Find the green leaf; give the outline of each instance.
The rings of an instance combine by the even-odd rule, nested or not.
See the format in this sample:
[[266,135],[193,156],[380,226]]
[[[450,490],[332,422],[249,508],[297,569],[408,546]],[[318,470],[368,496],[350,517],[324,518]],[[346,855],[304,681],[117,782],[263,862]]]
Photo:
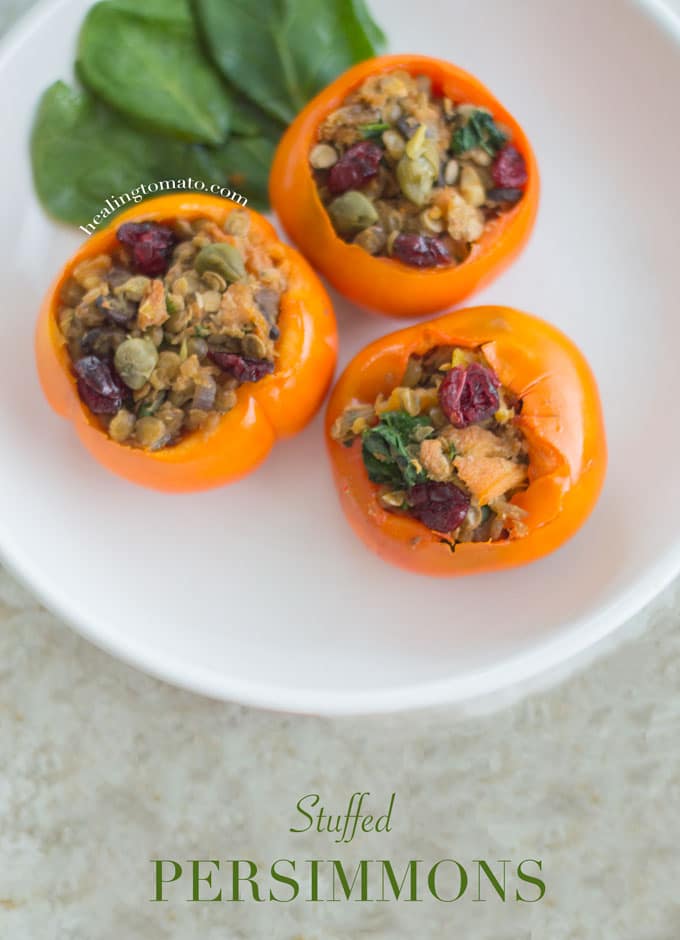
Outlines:
[[493,157],[503,147],[507,140],[507,134],[498,127],[492,117],[484,112],[478,112],[476,119],[478,130],[481,140],[481,146]]
[[192,25],[191,10],[186,0],[109,0],[109,5],[139,18],[169,24],[174,24],[185,28]]
[[[244,138],[233,137],[219,149],[189,144],[142,132],[128,124],[118,114],[86,92],[75,91],[62,82],[57,82],[46,90],[39,105],[31,136],[31,155],[34,180],[38,196],[45,209],[58,220],[84,226],[106,206],[106,198],[138,191],[138,201],[143,197],[139,185],[161,180],[200,179],[208,185],[214,182],[238,191],[253,205],[267,207],[267,177],[276,141],[262,137]],[[115,213],[107,209],[105,215]]]
[[394,464],[383,465],[378,461],[369,453],[364,450],[362,457],[370,480],[375,483],[380,484],[387,484],[395,487],[399,487],[403,485],[402,477],[398,467]]
[[234,89],[233,93],[231,130],[233,134],[249,137],[259,136],[278,141],[285,128],[284,124],[263,111],[253,102]]
[[359,129],[363,138],[367,139],[380,137],[383,132],[390,129],[391,125],[388,123],[372,123],[359,126]]
[[[133,17],[155,23],[155,29],[174,27],[193,36],[195,44],[198,40],[189,0],[113,0],[108,0],[106,5]],[[245,136],[280,136],[284,126],[279,122],[274,120],[236,90],[230,89],[226,82],[222,82],[225,94],[231,99],[231,117],[230,128],[232,133]]]
[[51,214],[60,220],[77,224],[90,222],[95,213],[99,212],[108,197],[135,189],[141,183],[159,178],[161,152],[165,149],[168,158],[174,143],[143,135],[128,125],[114,112],[85,93],[74,91],[62,82],[57,82],[46,90],[40,102],[31,136],[31,152],[34,181],[40,201]]
[[220,159],[229,184],[248,197],[256,208],[263,209],[268,207],[268,190],[269,172],[276,148],[276,141],[263,137],[232,137],[227,142],[223,149]]
[[355,17],[360,24],[369,41],[373,46],[376,54],[386,51],[387,46],[387,39],[385,34],[378,24],[373,20],[366,4],[363,0],[353,0],[352,5]]
[[384,36],[371,19],[365,4],[356,0],[274,0],[232,0],[227,10],[223,0],[194,0],[194,7],[206,45],[213,59],[229,82],[251,98],[265,111],[286,123],[291,122],[300,109],[321,89],[352,64],[375,55],[384,45]]
[[[171,21],[140,16],[114,3],[100,2],[90,9],[82,26],[78,45],[77,70],[84,83],[112,107],[139,124],[146,130],[169,134],[185,140],[216,145],[226,140],[230,125],[231,98],[228,90],[206,58],[198,43],[193,23],[176,15]],[[173,5],[176,14],[181,7]]]
[[508,136],[497,126],[492,116],[487,111],[477,110],[472,113],[464,126],[453,132],[451,148],[455,154],[461,154],[477,148],[482,148],[491,156],[495,156],[505,143]]
[[362,458],[371,482],[410,487],[426,479],[426,474],[415,466],[408,447],[415,443],[414,433],[417,428],[427,426],[429,419],[425,416],[411,416],[402,410],[382,413],[378,424],[362,433]]
[[221,148],[196,148],[193,154],[195,170],[203,179],[221,181],[247,198],[252,207],[263,209],[268,208],[268,186],[269,172],[277,141],[263,136],[243,137],[232,136]]
[[455,130],[452,137],[451,148],[455,154],[460,154],[476,148],[479,142],[479,139],[473,126],[469,122],[462,127]]

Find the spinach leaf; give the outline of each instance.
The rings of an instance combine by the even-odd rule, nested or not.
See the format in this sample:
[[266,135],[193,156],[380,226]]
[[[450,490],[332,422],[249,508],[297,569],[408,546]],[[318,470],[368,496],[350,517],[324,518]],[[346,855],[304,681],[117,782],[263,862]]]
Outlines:
[[373,56],[384,47],[384,36],[372,20],[363,0],[269,0],[232,0],[227,11],[223,0],[193,0],[194,9],[207,47],[214,61],[228,80],[270,114],[287,123],[293,120],[298,111],[322,88],[353,63]]
[[[135,17],[168,27],[174,26],[185,32],[191,32],[196,36],[189,0],[114,0],[108,0],[108,5]],[[223,82],[225,93],[231,98],[231,120],[230,125],[231,133],[247,136],[257,136],[264,135],[277,140],[283,129],[281,122],[274,120],[249,100]]]
[[233,90],[231,133],[247,137],[260,136],[277,141],[285,129],[285,125],[265,112],[249,99],[245,98],[239,91]]
[[457,155],[474,149],[481,148],[491,156],[495,156],[507,140],[507,136],[496,124],[492,116],[487,111],[475,110],[470,116],[466,124],[454,131],[451,144],[452,151]]
[[[217,73],[206,60],[197,40],[192,21],[175,18],[171,21],[142,17],[110,2],[99,2],[89,10],[82,26],[78,45],[77,70],[84,83],[110,105],[146,130],[169,134],[186,140],[217,145],[225,140],[230,126],[231,96]],[[171,10],[182,9],[174,4]]]
[[378,24],[373,20],[366,4],[363,0],[352,0],[351,4],[353,9],[354,14],[369,41],[373,46],[375,50],[374,54],[385,51],[387,47],[387,39],[385,34]]
[[[88,91],[80,92],[59,81],[46,90],[40,102],[31,136],[31,158],[36,191],[47,212],[63,221],[84,225],[103,209],[109,197],[129,193],[150,182],[196,178],[238,190],[255,207],[268,208],[268,177],[274,150],[284,128],[303,104],[332,78],[354,62],[382,50],[386,38],[370,16],[364,0],[330,0],[322,6],[310,0],[264,0],[257,8],[248,0],[234,0],[227,11],[222,0],[103,0],[90,9],[81,28],[76,67]],[[198,40],[201,31],[222,75],[210,66]]]
[[221,148],[195,147],[192,154],[194,171],[201,179],[219,181],[247,197],[252,208],[268,209],[268,183],[270,167],[276,147],[277,140],[262,135],[245,137],[231,136]]
[[426,479],[426,474],[414,465],[412,455],[407,448],[415,443],[414,433],[417,428],[428,425],[428,418],[424,416],[413,417],[403,411],[390,411],[382,414],[377,425],[364,431],[362,435],[362,456],[369,478],[372,482],[388,484],[399,487],[410,487]]
[[107,197],[132,190],[142,182],[158,179],[162,157],[172,160],[175,143],[141,134],[125,122],[114,112],[88,94],[75,91],[62,82],[57,82],[46,90],[40,102],[31,136],[31,152],[34,181],[39,198],[47,210],[58,219],[75,224],[87,223],[102,207]]
[[186,0],[109,0],[109,5],[140,18],[168,24],[175,24],[182,27],[191,26],[192,22],[191,10]]
[[163,180],[193,177],[209,184],[215,182],[237,190],[249,199],[249,205],[266,207],[267,201],[267,177],[276,140],[259,136],[248,138],[231,137],[221,148],[210,148],[143,133],[127,123],[114,111],[88,93],[73,90],[62,82],[55,82],[44,94],[39,105],[31,137],[31,153],[34,181],[39,199],[49,213],[57,219],[78,225],[89,223],[103,208],[108,197],[131,192],[143,184]]

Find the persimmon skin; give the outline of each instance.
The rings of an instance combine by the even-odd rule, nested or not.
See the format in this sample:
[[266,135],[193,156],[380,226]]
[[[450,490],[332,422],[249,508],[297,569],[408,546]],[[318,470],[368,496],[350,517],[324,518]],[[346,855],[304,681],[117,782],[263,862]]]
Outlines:
[[[393,317],[413,318],[448,309],[491,281],[506,268],[525,246],[533,227],[538,207],[540,184],[536,158],[526,135],[516,120],[479,80],[453,64],[427,56],[398,54],[374,58],[354,66],[329,85],[303,109],[284,134],[276,152],[270,177],[271,202],[287,234],[309,261],[341,293],[364,309]],[[446,94],[454,100],[487,107],[498,121],[510,128],[513,144],[524,157],[528,176],[522,199],[511,209],[488,222],[484,233],[464,262],[454,267],[418,269],[391,258],[374,257],[358,246],[344,242],[336,233],[319,196],[309,163],[309,156],[320,123],[346,99],[367,77],[394,69],[404,69],[414,75],[423,74],[431,78],[434,92]]]
[[[597,502],[606,474],[607,448],[601,404],[594,376],[581,352],[560,330],[534,316],[499,305],[457,310],[436,319],[389,334],[365,347],[347,366],[331,394],[326,414],[327,447],[342,509],[355,532],[371,550],[390,563],[422,575],[449,577],[506,569],[534,561],[556,550],[583,525]],[[503,541],[458,544],[454,550],[438,535],[413,518],[388,512],[379,502],[379,488],[368,479],[358,440],[347,448],[330,436],[332,425],[350,402],[373,402],[379,393],[386,395],[400,382],[410,354],[422,354],[439,344],[481,349],[503,384],[523,401],[522,411],[515,420],[529,443],[529,487],[511,500],[526,510],[527,536]]]
[[197,431],[186,435],[175,445],[151,452],[113,442],[79,397],[67,349],[57,323],[60,292],[78,262],[112,250],[116,242],[116,231],[123,222],[207,218],[222,226],[232,211],[248,212],[251,228],[272,241],[279,241],[273,227],[263,216],[228,200],[195,193],[174,193],[143,202],[115,217],[111,224],[89,238],[64,266],[46,295],[39,315],[35,337],[36,366],[42,389],[54,412],[72,422],[79,439],[96,460],[112,472],[136,484],[166,492],[196,491],[231,483],[252,471],[266,458],[277,439],[296,434],[310,421],[321,405],[332,379],[337,356],[337,329],[333,309],[325,288],[302,256],[293,248],[283,245],[291,270],[288,288],[282,296],[279,326],[278,356],[274,372],[257,383],[247,383],[239,388],[236,407],[221,418],[214,432]]

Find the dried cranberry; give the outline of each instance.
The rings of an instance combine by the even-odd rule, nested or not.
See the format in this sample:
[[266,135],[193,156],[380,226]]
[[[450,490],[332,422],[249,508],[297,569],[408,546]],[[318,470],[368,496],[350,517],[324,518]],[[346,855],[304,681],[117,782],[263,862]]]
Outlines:
[[492,177],[497,186],[504,189],[522,187],[527,181],[527,170],[524,158],[518,150],[511,145],[507,145],[498,154],[492,166]]
[[489,418],[497,411],[499,406],[498,379],[492,371],[478,363],[474,362],[465,368],[457,367],[450,370],[446,373],[439,389],[439,400],[443,412],[455,427],[462,428],[474,423],[483,421]]
[[108,363],[93,354],[78,359],[74,364],[74,368],[77,378],[77,387],[81,399],[94,414],[114,414],[121,408],[125,392],[123,384]]
[[399,260],[407,264],[418,267],[431,267],[451,263],[451,257],[444,243],[436,238],[414,233],[402,233],[395,238],[392,247],[392,255]]
[[331,168],[328,175],[328,188],[334,194],[341,194],[348,190],[360,188],[371,178],[377,174],[379,164],[383,154],[382,148],[367,139],[357,143],[350,147]]
[[256,382],[273,372],[273,362],[266,360],[248,359],[237,354],[214,350],[210,350],[208,356],[220,369],[231,374],[240,382]]
[[165,273],[168,268],[173,248],[176,242],[176,236],[170,228],[150,222],[142,223],[127,222],[117,229],[117,238],[122,244],[131,249],[132,255],[132,266],[136,272],[151,277],[155,277]]
[[429,528],[441,532],[451,532],[462,524],[467,514],[470,504],[470,497],[454,484],[442,482],[430,482],[415,485],[408,492],[411,514]]
[[523,194],[522,188],[494,188],[487,191],[486,198],[486,203],[499,203],[511,205],[519,201]]

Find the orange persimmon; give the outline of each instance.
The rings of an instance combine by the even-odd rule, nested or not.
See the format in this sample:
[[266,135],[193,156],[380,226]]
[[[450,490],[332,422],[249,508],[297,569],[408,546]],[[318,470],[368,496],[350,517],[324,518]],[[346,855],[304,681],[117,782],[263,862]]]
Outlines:
[[[420,55],[390,55],[367,60],[348,70],[320,93],[303,109],[284,134],[274,158],[270,179],[271,202],[291,240],[339,292],[366,309],[398,317],[411,317],[434,313],[457,303],[498,275],[522,249],[528,239],[536,216],[539,194],[539,176],[535,157],[525,133],[514,118],[479,80],[451,63]],[[465,261],[455,266],[418,269],[391,258],[372,256],[361,247],[343,241],[336,233],[319,195],[309,162],[309,154],[316,140],[319,126],[367,77],[395,69],[403,69],[414,75],[427,75],[431,80],[434,93],[446,95],[458,103],[469,103],[489,109],[495,118],[511,131],[513,145],[524,157],[528,176],[522,199],[511,209],[488,221],[483,234]]]
[[[459,310],[386,336],[368,345],[350,362],[334,388],[327,408],[326,423],[330,459],[343,510],[355,531],[368,546],[387,561],[422,574],[445,577],[512,567],[540,558],[558,548],[583,524],[596,503],[605,476],[607,453],[601,406],[594,376],[579,349],[558,329],[531,315],[498,305]],[[526,511],[527,535],[498,541],[458,543],[453,552],[450,543],[412,517],[387,511],[379,501],[379,488],[369,480],[362,458],[361,442],[355,439],[349,448],[329,435],[336,420],[350,403],[373,403],[380,393],[386,397],[399,384],[411,354],[422,355],[439,344],[481,349],[502,384],[522,401],[521,412],[513,419],[526,438],[529,447],[528,486],[511,500]]]
[[72,422],[81,441],[102,466],[133,482],[162,491],[187,491],[205,489],[234,481],[254,469],[265,458],[278,438],[290,436],[300,431],[316,413],[331,382],[337,355],[337,328],[331,303],[323,286],[302,256],[289,246],[283,246],[290,269],[288,287],[282,296],[275,371],[258,382],[239,386],[236,407],[221,417],[215,431],[191,431],[176,444],[152,452],[114,442],[79,397],[65,341],[56,322],[61,291],[79,261],[112,251],[116,243],[116,229],[127,221],[169,222],[176,219],[209,218],[221,226],[233,210],[248,212],[251,228],[269,241],[278,241],[274,228],[264,217],[225,199],[193,193],[164,195],[142,203],[118,215],[108,227],[90,237],[64,266],[44,300],[37,325],[35,349],[38,373],[45,396],[55,412]]

